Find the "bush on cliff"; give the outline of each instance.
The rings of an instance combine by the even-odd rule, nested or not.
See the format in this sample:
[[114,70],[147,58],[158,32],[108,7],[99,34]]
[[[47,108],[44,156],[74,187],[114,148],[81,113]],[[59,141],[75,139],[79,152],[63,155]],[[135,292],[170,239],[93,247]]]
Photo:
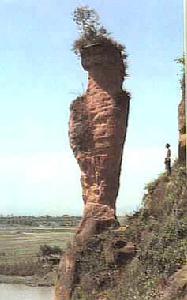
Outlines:
[[45,244],[44,245],[40,245],[40,249],[38,255],[40,257],[44,257],[52,255],[62,255],[62,249],[58,246],[54,245],[56,246],[52,246]]

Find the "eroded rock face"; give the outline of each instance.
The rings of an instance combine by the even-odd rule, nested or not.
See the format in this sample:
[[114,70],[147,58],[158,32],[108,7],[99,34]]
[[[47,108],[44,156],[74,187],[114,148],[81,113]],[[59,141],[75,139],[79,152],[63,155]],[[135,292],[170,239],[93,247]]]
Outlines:
[[59,268],[56,290],[55,300],[71,300],[75,286],[81,281],[78,277],[80,261],[80,253],[85,250],[87,243],[92,236],[101,232],[108,227],[118,225],[115,208],[119,185],[123,147],[125,141],[129,110],[129,103],[130,99],[129,94],[122,90],[122,85],[125,75],[125,67],[121,52],[114,45],[97,44],[85,48],[82,52],[81,59],[82,65],[88,73],[88,87],[85,95],[76,99],[71,106],[71,111],[69,129],[70,144],[81,170],[81,179],[83,199],[85,204],[83,219],[77,231],[73,245],[62,258]]
[[186,141],[187,137],[186,134],[186,122],[185,105],[185,95],[183,95],[183,98],[179,105],[178,109],[178,113],[179,129],[179,139],[178,154],[179,162],[186,163]]
[[115,209],[116,199],[118,192],[123,146],[125,140],[129,109],[129,96],[122,88],[123,79],[125,74],[125,68],[120,51],[113,47],[104,46],[99,44],[86,48],[82,53],[82,65],[88,72],[88,86],[86,94],[82,97],[74,101],[71,107],[70,125],[69,128],[70,143],[81,170],[81,181],[83,193],[83,198],[85,205],[84,216],[77,234],[77,238],[83,240],[94,233],[98,233],[105,228],[113,224],[117,224]]

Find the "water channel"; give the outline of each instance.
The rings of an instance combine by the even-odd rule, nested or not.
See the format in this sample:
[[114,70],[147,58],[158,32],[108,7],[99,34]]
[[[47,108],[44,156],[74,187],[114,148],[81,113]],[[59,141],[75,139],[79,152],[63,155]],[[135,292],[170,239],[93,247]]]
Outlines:
[[20,284],[0,284],[0,300],[53,300],[54,290],[53,288],[47,287],[31,287]]

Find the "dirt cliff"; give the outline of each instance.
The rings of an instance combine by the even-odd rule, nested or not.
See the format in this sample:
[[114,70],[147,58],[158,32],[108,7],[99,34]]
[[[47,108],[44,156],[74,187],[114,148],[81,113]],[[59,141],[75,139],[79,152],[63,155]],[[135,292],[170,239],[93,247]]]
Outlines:
[[[187,283],[186,260],[187,238],[187,200],[186,170],[184,165],[176,163],[172,169],[172,175],[168,177],[165,173],[148,185],[149,192],[145,195],[142,207],[139,211],[130,216],[126,216],[123,227],[115,228],[111,228],[99,234],[94,235],[88,239],[84,246],[76,247],[76,260],[74,264],[74,270],[76,270],[76,276],[72,277],[72,282],[74,286],[71,295],[71,300],[130,300],[134,299],[143,300],[183,300],[187,299]],[[75,253],[70,252],[71,255],[75,255]],[[66,280],[63,276],[62,280]]]
[[186,133],[186,112],[185,98],[184,96],[180,103],[178,108],[178,112],[179,136],[179,142],[178,153],[179,161],[182,162],[186,162],[186,142],[187,138]]
[[[186,94],[186,82],[185,69],[181,81],[181,87],[182,95],[182,99],[178,107],[178,123],[179,135],[178,154],[178,158],[180,163],[186,163],[186,144],[187,140],[186,131],[186,107],[187,103]],[[184,63],[185,65],[185,62]]]

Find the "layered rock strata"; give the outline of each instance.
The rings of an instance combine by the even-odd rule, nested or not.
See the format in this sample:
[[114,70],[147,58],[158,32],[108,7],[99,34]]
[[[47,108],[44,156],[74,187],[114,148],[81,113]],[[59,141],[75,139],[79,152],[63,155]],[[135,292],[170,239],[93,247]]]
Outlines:
[[121,51],[111,43],[103,44],[96,44],[83,48],[81,55],[81,62],[83,67],[88,73],[88,87],[85,95],[79,97],[72,103],[69,127],[70,144],[81,170],[81,179],[83,199],[85,205],[83,218],[76,234],[73,246],[66,253],[63,257],[60,263],[56,288],[56,300],[71,300],[74,288],[79,281],[77,276],[81,250],[85,248],[89,239],[95,234],[99,234],[105,229],[109,227],[118,225],[116,214],[116,199],[118,192],[122,158],[123,147],[125,139],[128,120],[130,95],[122,89],[123,80],[126,74],[126,69]]
[[82,240],[95,233],[98,233],[105,228],[111,225],[116,225],[117,223],[115,211],[116,199],[118,193],[123,147],[125,139],[128,119],[130,97],[126,92],[122,90],[122,85],[125,74],[125,67],[121,52],[112,45],[95,44],[86,48],[82,51],[81,60],[83,68],[88,72],[88,87],[85,95],[75,100],[71,106],[70,124],[69,128],[70,144],[81,170],[81,180],[83,195],[83,199],[85,204],[84,215],[76,237]]

